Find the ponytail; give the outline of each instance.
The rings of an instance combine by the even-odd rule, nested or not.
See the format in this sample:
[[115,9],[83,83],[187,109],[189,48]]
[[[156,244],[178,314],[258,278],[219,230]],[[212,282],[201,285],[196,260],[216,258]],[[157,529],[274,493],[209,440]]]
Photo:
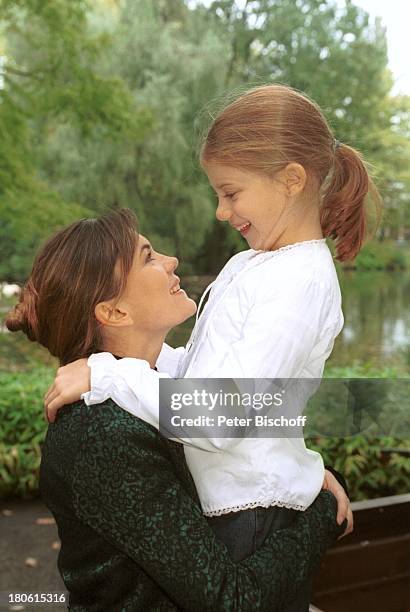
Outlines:
[[349,146],[336,141],[334,149],[334,164],[328,181],[325,182],[321,210],[321,225],[324,236],[334,239],[336,243],[336,260],[343,261],[354,259],[360,250],[368,234],[368,226],[366,210],[366,201],[368,194],[374,202],[378,218],[380,210],[380,198],[361,156],[356,150]]

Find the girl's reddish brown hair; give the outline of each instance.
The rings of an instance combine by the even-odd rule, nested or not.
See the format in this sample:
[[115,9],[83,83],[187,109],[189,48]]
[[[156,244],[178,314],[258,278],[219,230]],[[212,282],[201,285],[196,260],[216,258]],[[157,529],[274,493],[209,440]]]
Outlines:
[[216,162],[252,172],[273,176],[290,162],[300,163],[310,176],[317,178],[321,203],[321,223],[324,236],[334,239],[336,243],[336,258],[341,261],[353,259],[359,251],[367,234],[365,197],[370,194],[378,212],[381,203],[379,194],[370,177],[361,155],[354,148],[336,141],[319,107],[307,97],[289,87],[281,85],[266,85],[251,89],[229,104],[214,120],[202,144],[201,163]]
[[23,331],[30,340],[39,342],[64,365],[79,358],[86,357],[103,348],[101,327],[94,315],[96,305],[101,302],[119,297],[123,291],[132,265],[138,239],[137,219],[131,210],[121,209],[96,219],[83,219],[58,232],[47,241],[36,256],[30,276],[21,293],[19,302],[7,317],[6,326],[11,331]]

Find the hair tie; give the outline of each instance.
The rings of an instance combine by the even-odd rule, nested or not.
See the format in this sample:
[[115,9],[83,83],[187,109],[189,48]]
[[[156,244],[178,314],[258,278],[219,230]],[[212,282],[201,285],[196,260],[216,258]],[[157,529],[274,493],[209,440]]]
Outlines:
[[341,146],[341,142],[339,140],[335,139],[333,139],[333,152],[335,153],[340,146]]

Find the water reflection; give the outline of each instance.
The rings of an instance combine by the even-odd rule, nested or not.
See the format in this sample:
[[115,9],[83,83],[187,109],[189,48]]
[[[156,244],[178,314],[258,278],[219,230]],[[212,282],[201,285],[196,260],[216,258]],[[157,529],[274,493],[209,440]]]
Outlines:
[[370,362],[377,366],[383,366],[396,364],[409,365],[410,320],[408,307],[410,295],[410,275],[402,273],[377,272],[373,273],[342,272],[339,277],[342,290],[345,326],[336,342],[332,356],[332,365],[345,366],[350,365],[355,361]]

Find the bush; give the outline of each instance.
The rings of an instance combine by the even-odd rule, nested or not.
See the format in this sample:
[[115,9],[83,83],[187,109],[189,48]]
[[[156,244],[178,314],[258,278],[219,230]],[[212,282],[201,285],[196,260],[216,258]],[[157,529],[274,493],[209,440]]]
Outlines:
[[397,448],[410,450],[410,444],[394,438],[385,437],[373,438],[358,435],[350,438],[331,438],[324,437],[306,441],[308,448],[320,452],[326,465],[330,465],[344,475],[348,483],[350,498],[354,501],[408,493],[410,489],[410,458],[396,452],[390,452]]
[[54,370],[45,368],[37,368],[31,372],[7,373],[0,373],[0,498],[15,496],[27,498],[38,494],[38,484],[41,455],[41,446],[47,430],[47,425],[43,416],[43,397],[53,378]]
[[[388,436],[380,437],[367,434],[343,438],[335,437],[318,437],[307,441],[307,446],[321,453],[326,464],[332,466],[344,475],[348,482],[351,497],[354,501],[391,495],[404,494],[410,492],[410,457],[405,453],[391,452],[394,448],[410,452],[410,441]],[[325,367],[325,378],[370,378],[399,379],[408,378],[408,374],[399,368],[394,367],[376,368],[371,364],[362,363],[347,367]],[[404,404],[402,410],[407,411]]]
[[354,261],[343,265],[344,269],[354,269],[360,271],[368,271],[381,270],[394,271],[406,269],[408,263],[407,259],[408,255],[408,247],[404,246],[400,247],[395,244],[390,242],[384,243],[374,242],[370,242],[363,247]]
[[[41,455],[41,446],[48,428],[43,416],[43,396],[53,379],[54,368],[39,367],[28,372],[0,373],[0,499],[15,496],[26,498],[38,496],[38,484]],[[356,436],[349,438],[334,438],[322,437],[307,441],[307,446],[319,451],[323,456],[326,463],[333,466],[345,475],[349,483],[352,499],[357,500],[372,497],[405,493],[410,490],[410,459],[395,453],[384,452],[383,450],[398,447],[410,448],[410,444],[393,438],[368,439],[363,436]],[[340,378],[359,376],[397,377],[400,373],[390,369],[378,372],[369,366],[358,368],[337,368],[327,369],[326,375]]]

